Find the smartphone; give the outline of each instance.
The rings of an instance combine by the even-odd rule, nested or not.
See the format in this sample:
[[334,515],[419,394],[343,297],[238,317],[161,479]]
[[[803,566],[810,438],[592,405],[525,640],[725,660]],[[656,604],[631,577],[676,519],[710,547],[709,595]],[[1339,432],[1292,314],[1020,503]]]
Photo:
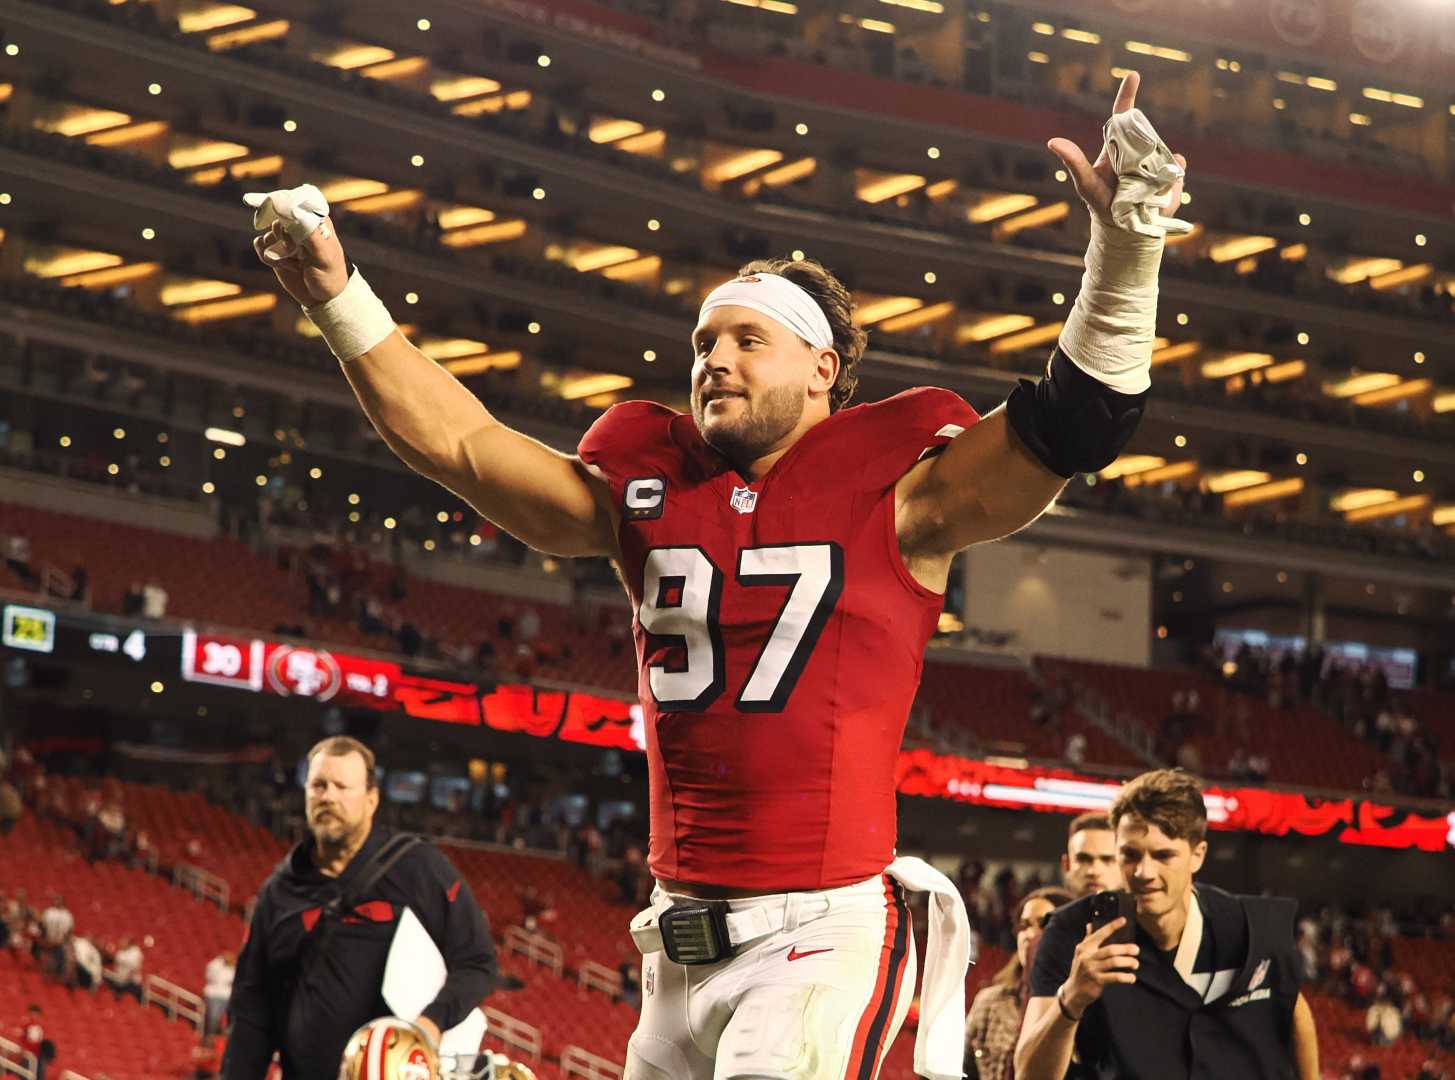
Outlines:
[[1091,902],[1091,923],[1094,931],[1121,917],[1126,919],[1126,923],[1106,939],[1106,944],[1131,944],[1135,941],[1136,909],[1135,899],[1129,892],[1122,890],[1104,891],[1093,896]]

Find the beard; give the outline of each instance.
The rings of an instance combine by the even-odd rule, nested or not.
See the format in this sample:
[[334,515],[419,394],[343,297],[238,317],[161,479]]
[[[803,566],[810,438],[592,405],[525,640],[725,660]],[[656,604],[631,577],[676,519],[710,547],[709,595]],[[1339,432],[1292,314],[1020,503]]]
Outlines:
[[692,414],[704,441],[725,458],[737,465],[747,465],[770,451],[790,433],[802,419],[805,398],[801,388],[782,386],[765,391],[754,400],[742,398],[737,414],[730,419],[708,419],[699,391],[692,397]]
[[329,815],[321,817],[310,815],[309,828],[319,848],[330,848],[341,847],[351,839],[357,828],[356,824],[348,821],[336,811],[332,811]]

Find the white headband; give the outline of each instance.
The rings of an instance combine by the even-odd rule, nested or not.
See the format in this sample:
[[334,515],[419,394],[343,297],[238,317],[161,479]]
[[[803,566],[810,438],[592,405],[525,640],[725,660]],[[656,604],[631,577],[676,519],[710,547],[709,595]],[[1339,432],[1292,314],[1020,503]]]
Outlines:
[[702,303],[699,317],[720,306],[742,306],[759,312],[778,322],[815,348],[833,348],[833,336],[829,322],[821,307],[807,291],[785,277],[765,272],[731,280],[715,288]]

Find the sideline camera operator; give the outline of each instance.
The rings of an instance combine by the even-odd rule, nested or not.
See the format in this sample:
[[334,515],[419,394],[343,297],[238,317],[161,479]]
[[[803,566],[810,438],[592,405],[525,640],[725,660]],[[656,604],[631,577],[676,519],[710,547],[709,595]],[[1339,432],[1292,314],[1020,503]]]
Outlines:
[[[1206,857],[1206,808],[1197,782],[1186,772],[1168,769],[1146,773],[1125,785],[1109,809],[1127,894],[1104,893],[1083,898],[1055,912],[1042,936],[1032,971],[1030,997],[1015,1057],[1017,1080],[1061,1080],[1065,1076],[1121,1080],[1318,1080],[1317,1043],[1312,1014],[1300,991],[1300,968],[1294,935],[1295,902],[1287,899],[1238,896],[1192,881]],[[1104,906],[1130,913],[1100,924]]]
[[483,915],[463,877],[431,843],[372,823],[379,801],[373,752],[353,738],[333,737],[319,743],[310,751],[305,807],[312,838],[301,843],[280,863],[261,890],[238,964],[230,1005],[232,1027],[222,1071],[222,1080],[263,1080],[276,1049],[285,1077],[312,1080],[337,1076],[345,1044],[361,1025],[391,1012],[382,997],[383,976],[393,936],[406,908],[411,909],[443,955],[448,977],[434,1000],[413,1020],[437,1046],[441,1032],[461,1022],[496,985],[496,957]]

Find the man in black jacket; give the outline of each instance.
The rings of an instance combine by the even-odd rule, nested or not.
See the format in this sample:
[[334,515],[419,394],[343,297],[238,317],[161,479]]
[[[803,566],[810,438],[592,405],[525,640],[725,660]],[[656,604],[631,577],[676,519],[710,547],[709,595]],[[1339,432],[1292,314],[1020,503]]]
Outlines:
[[323,740],[310,751],[305,811],[313,838],[298,845],[277,867],[260,892],[237,968],[230,1006],[232,1024],[221,1080],[263,1080],[275,1051],[279,1052],[285,1080],[326,1080],[337,1075],[341,1054],[350,1035],[366,1021],[391,1014],[381,994],[386,957],[404,909],[411,908],[444,956],[448,978],[435,1000],[413,1019],[438,1043],[440,1032],[460,1023],[497,984],[497,965],[485,919],[464,879],[432,844],[372,824],[379,800],[372,752],[356,739],[337,737]]
[[1091,895],[1055,911],[1041,938],[1030,980],[1030,997],[1015,1058],[1017,1080],[1060,1080],[1064,1076],[1121,1080],[1318,1080],[1317,1043],[1311,1011],[1300,993],[1300,964],[1294,941],[1295,902],[1286,899],[1238,896],[1192,881],[1206,856],[1206,807],[1194,778],[1180,770],[1159,770],[1140,776],[1121,789],[1110,810],[1122,872],[1134,909],[1131,941],[1112,940],[1128,921],[1123,916],[1093,927]]

